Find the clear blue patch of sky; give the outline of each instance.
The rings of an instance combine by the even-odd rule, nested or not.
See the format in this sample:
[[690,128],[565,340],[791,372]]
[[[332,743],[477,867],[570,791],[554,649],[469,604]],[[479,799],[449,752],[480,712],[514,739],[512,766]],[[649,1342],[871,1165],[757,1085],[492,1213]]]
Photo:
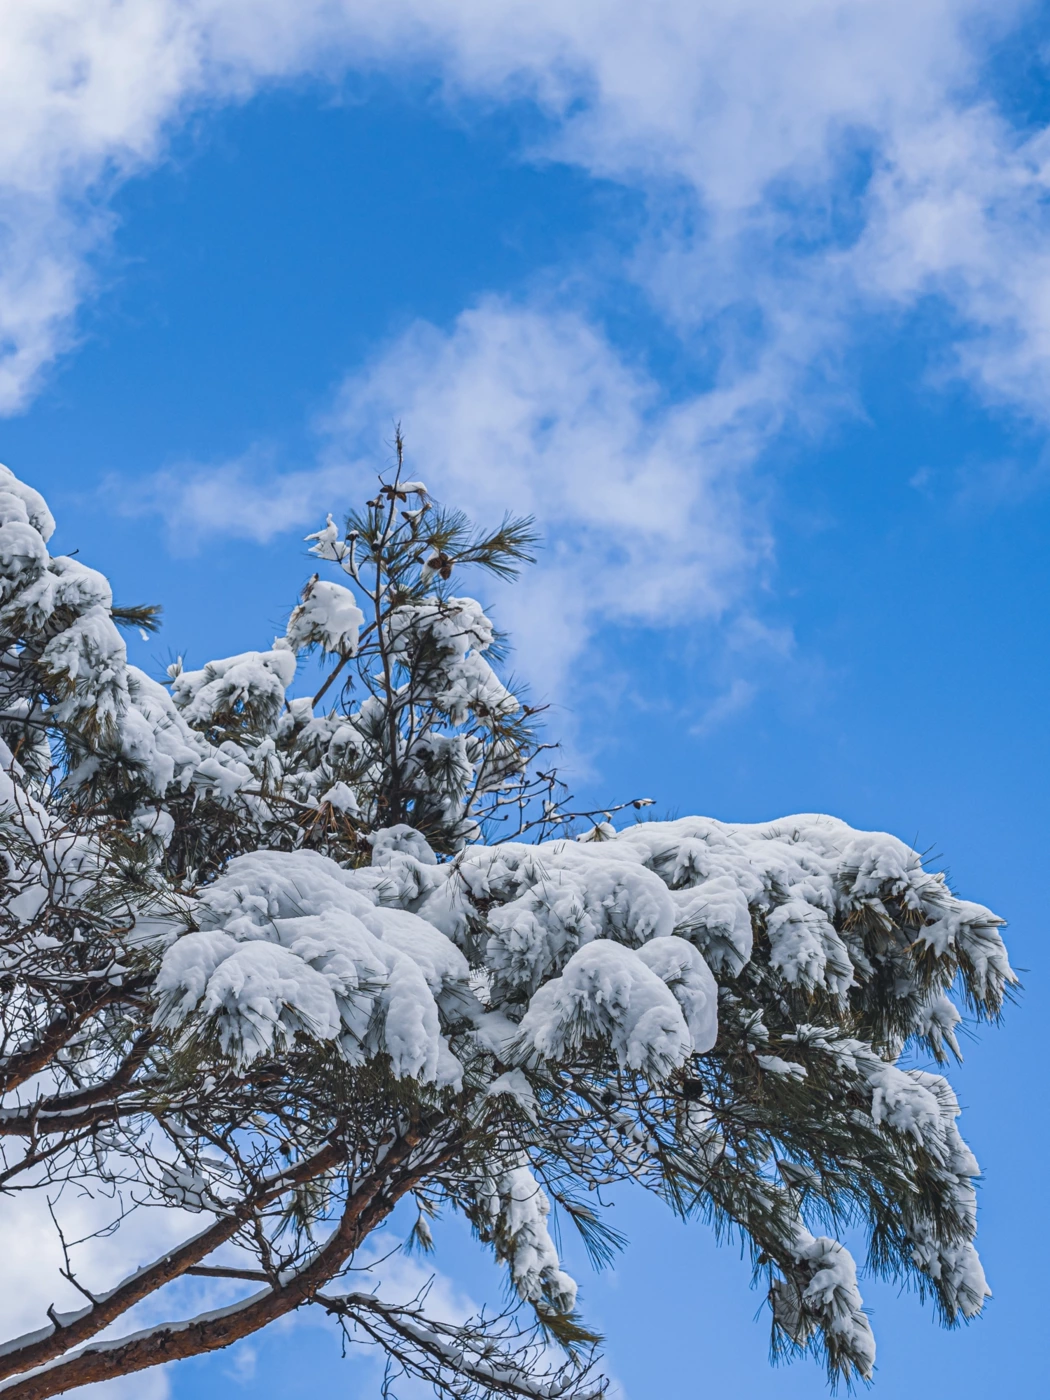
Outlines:
[[990,26],[986,15],[979,21],[987,37],[977,46],[985,59],[980,72],[980,98],[991,97],[1010,122],[1023,132],[1032,133],[1050,121],[1050,46],[1048,42],[1050,7],[1046,0],[1028,0],[997,14],[993,12]]
[[[525,162],[521,150],[536,139],[535,123],[502,112],[447,110],[425,91],[409,92],[377,81],[341,95],[320,87],[275,93],[210,117],[176,142],[171,161],[125,186],[117,196],[115,245],[102,261],[103,293],[81,317],[82,349],[64,363],[27,418],[3,426],[9,450],[30,451],[59,481],[72,454],[89,473],[125,466],[142,468],[187,456],[209,460],[241,453],[250,441],[275,442],[288,459],[309,449],[303,434],[345,372],[419,317],[443,326],[486,291],[518,290],[532,277],[631,220],[637,201],[616,186],[590,180],[563,164]],[[46,418],[49,430],[45,447],[36,426]]]

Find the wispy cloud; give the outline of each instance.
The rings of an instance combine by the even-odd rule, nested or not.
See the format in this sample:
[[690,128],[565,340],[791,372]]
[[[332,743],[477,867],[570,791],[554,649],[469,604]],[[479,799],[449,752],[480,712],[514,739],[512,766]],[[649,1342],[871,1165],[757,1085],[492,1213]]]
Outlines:
[[982,69],[989,47],[1034,10],[1021,0],[811,0],[792,6],[754,0],[656,0],[643,7],[624,0],[503,0],[183,0],[9,0],[0,20],[0,408],[23,405],[50,358],[70,342],[73,313],[91,286],[91,253],[107,233],[107,198],[120,182],[163,159],[167,135],[195,107],[245,99],[265,85],[307,75],[329,83],[350,69],[438,74],[449,101],[527,98],[542,106],[553,124],[545,152],[646,191],[652,213],[651,234],[633,268],[682,334],[727,337],[728,368],[769,339],[799,363],[827,363],[861,307],[910,304],[932,294],[942,299],[959,321],[952,366],[986,393],[1042,416],[1050,355],[1050,260],[1047,256],[1047,133],[1018,132],[993,104]]
[[126,516],[155,516],[163,522],[171,551],[177,555],[194,554],[204,541],[220,537],[265,545],[277,536],[310,524],[313,529],[326,510],[343,507],[353,475],[341,464],[320,465],[300,470],[278,471],[274,451],[256,445],[233,459],[216,462],[181,461],[134,482],[112,476],[102,483],[101,494],[112,509]]
[[183,466],[154,478],[124,498],[124,508],[161,513],[177,542],[218,535],[265,541],[280,531],[319,526],[327,509],[337,512],[372,484],[378,450],[400,418],[407,438],[413,475],[422,476],[434,494],[482,519],[497,520],[508,509],[535,517],[543,537],[540,565],[514,590],[496,592],[501,618],[516,636],[518,667],[548,695],[559,692],[564,672],[596,629],[609,622],[653,626],[712,619],[737,603],[769,548],[761,513],[749,503],[749,474],[770,414],[784,411],[771,383],[763,392],[716,391],[682,402],[669,402],[645,370],[625,362],[599,330],[578,315],[489,300],[462,314],[448,333],[425,323],[415,326],[344,384],[325,422],[315,470],[277,474],[256,456],[213,467]]
[[727,690],[712,701],[698,721],[690,728],[690,733],[699,737],[706,737],[732,718],[746,710],[751,704],[757,693],[757,688],[753,683],[737,677],[731,684]]

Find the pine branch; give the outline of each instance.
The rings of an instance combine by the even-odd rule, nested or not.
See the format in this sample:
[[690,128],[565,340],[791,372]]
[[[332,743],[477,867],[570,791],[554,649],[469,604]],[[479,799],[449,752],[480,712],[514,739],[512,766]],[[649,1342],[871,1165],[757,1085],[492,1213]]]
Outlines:
[[133,628],[150,633],[158,632],[161,625],[160,616],[163,608],[159,605],[140,605],[120,606],[114,605],[111,610],[111,616],[117,625],[124,628]]

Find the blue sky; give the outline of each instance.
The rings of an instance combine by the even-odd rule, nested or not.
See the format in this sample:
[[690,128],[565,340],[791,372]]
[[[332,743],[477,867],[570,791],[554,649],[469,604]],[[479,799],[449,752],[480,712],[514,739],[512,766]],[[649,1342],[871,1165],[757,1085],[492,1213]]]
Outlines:
[[[995,1295],[982,1321],[944,1335],[916,1300],[867,1282],[880,1352],[875,1392],[907,1400],[941,1387],[961,1397],[1037,1392],[1044,1367],[1039,1291],[1050,1221],[1039,1183],[1047,1149],[1040,1032],[1050,1009],[1041,904],[1046,862],[1050,443],[1050,33],[1043,5],[929,0],[660,3],[339,3],[16,0],[0,22],[0,458],[50,498],[64,548],[110,573],[120,600],[163,602],[166,626],[134,659],[156,670],[177,652],[194,661],[268,643],[309,570],[300,538],[367,488],[402,417],[413,471],[445,498],[492,519],[505,509],[534,511],[547,539],[538,567],[515,591],[486,595],[519,642],[514,665],[550,709],[579,793],[596,802],[649,794],[663,811],[752,821],[814,809],[902,836],[943,859],[959,892],[1003,913],[1026,990],[1002,1028],[981,1030],[957,1076],[966,1133],[985,1169],[979,1242]],[[810,1362],[768,1371],[765,1324],[738,1257],[644,1201],[624,1196],[614,1211],[634,1241],[613,1274],[583,1277],[586,1311],[607,1334],[610,1367],[631,1400],[660,1395],[821,1396],[825,1382]],[[171,1373],[172,1397],[374,1395],[375,1372],[341,1358],[330,1333],[305,1323]],[[439,1267],[474,1298],[495,1286],[487,1266],[452,1222],[439,1234]]]

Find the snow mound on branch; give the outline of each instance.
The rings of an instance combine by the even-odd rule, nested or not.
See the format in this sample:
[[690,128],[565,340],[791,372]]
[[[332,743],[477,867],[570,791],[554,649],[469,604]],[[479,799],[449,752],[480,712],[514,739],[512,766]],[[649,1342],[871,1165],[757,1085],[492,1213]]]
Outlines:
[[842,998],[853,982],[854,971],[845,946],[824,910],[800,899],[790,899],[772,910],[767,921],[766,930],[770,945],[770,962],[788,982],[810,989],[822,985]]
[[[518,869],[525,887],[521,893],[492,912],[489,919],[488,959],[503,995],[530,994],[547,977],[558,970],[579,947],[599,937],[638,947],[649,938],[672,932],[674,921],[673,903],[661,882],[642,868],[603,858],[600,847],[561,842],[540,848],[538,856],[524,855]],[[489,871],[486,882],[491,891],[494,871]]]
[[54,519],[43,497],[33,488],[20,481],[8,467],[0,464],[0,523],[14,517],[30,525],[41,537],[46,544],[50,539],[56,527]]
[[437,930],[407,911],[379,908],[352,886],[352,875],[319,853],[258,851],[235,859],[200,898],[196,912],[200,928],[179,938],[165,953],[158,979],[157,1026],[179,1031],[185,1044],[209,1036],[239,1067],[292,1046],[299,1035],[330,1044],[350,1063],[361,1064],[378,1055],[388,1055],[393,1073],[439,1083],[457,1083],[461,1070],[442,1035],[439,1005],[444,997],[466,998],[469,969],[462,953]]
[[[72,832],[62,817],[57,817],[21,786],[21,770],[7,745],[0,738],[0,879],[4,887],[4,910],[20,927],[30,923],[49,900],[73,907],[93,887],[104,859],[99,843],[91,837]],[[21,950],[17,936],[7,938],[0,967],[17,967]]]
[[338,910],[358,914],[373,907],[374,901],[359,890],[354,872],[344,870],[336,862],[314,851],[287,852],[260,850],[241,855],[230,861],[223,874],[201,893],[198,920],[203,928],[224,926],[237,937],[254,937],[278,920]]
[[315,574],[304,591],[300,603],[291,614],[285,639],[293,652],[317,644],[326,653],[334,653],[343,656],[353,656],[357,650],[360,630],[364,623],[364,615],[349,590],[338,583],[321,580]]
[[[771,960],[786,982],[808,989],[818,986],[838,996],[873,976],[872,947],[865,930],[886,932],[904,926],[950,970],[961,967],[971,996],[982,1009],[995,1013],[1001,1004],[1005,987],[1015,981],[998,930],[1004,922],[985,907],[955,898],[942,875],[926,871],[919,854],[891,835],[859,832],[833,817],[805,814],[759,825],[727,824],[707,818],[688,818],[666,823],[641,823],[601,846],[602,851],[631,850],[670,887],[680,909],[677,930],[697,944],[717,970],[740,968],[754,951],[743,925],[740,896],[746,901],[753,925],[765,925]],[[908,993],[919,993],[918,965]]]
[[506,717],[519,711],[519,701],[503,685],[481,653],[491,645],[494,638],[492,625],[477,601],[469,598],[448,598],[407,605],[394,611],[387,626],[392,654],[408,661],[413,655],[434,654],[441,664],[433,666],[434,680],[422,693],[435,701],[456,726],[465,723],[470,712],[482,717]]
[[[536,991],[520,1024],[521,1042],[536,1060],[574,1059],[588,1042],[597,1041],[609,1045],[621,1069],[637,1070],[658,1081],[685,1064],[692,1053],[712,1048],[717,1027],[713,979],[697,952],[682,942],[680,956],[658,946],[655,956],[645,957],[654,944],[637,952],[606,940],[596,940],[577,950],[561,974]],[[681,990],[681,1002],[660,974],[665,970]],[[703,968],[711,982],[708,986],[699,969]]]
[[472,598],[449,597],[444,599],[435,598],[419,603],[408,604],[394,611],[390,625],[390,641],[395,653],[408,651],[427,643],[440,652],[463,658],[471,650],[479,652],[486,650],[494,640],[493,626],[480,604]]
[[705,961],[694,947],[677,937],[661,936],[653,939],[637,950],[637,956],[668,988],[680,1006],[689,1034],[693,1053],[702,1054],[713,1048],[718,1034],[717,1001],[718,991],[716,982]]
[[[160,798],[172,784],[183,790],[190,782],[231,795],[252,775],[244,765],[212,748],[178,713],[166,691],[128,663],[125,643],[112,617],[113,601],[108,579],[74,559],[50,555],[46,546],[56,525],[40,495],[0,465],[0,624],[19,663],[33,668],[32,688],[44,687],[53,697],[45,713],[49,721],[64,726],[79,739],[65,784],[69,789],[92,782],[103,768],[119,774],[122,785],[138,785]],[[46,744],[41,745],[40,767],[49,769],[52,760]]]
[[855,1262],[844,1246],[829,1237],[815,1237],[799,1222],[792,1245],[795,1278],[777,1280],[770,1289],[774,1315],[788,1336],[803,1346],[818,1328],[822,1329],[830,1347],[851,1358],[863,1379],[871,1379],[875,1358],[875,1342],[858,1287]]
[[577,1290],[576,1282],[562,1270],[557,1250],[548,1230],[550,1204],[523,1156],[496,1175],[482,1180],[478,1194],[483,1216],[482,1237],[493,1242],[499,1255],[508,1263],[513,1287],[523,1301],[543,1304],[556,1313],[571,1313],[575,1305]]
[[209,662],[201,670],[180,672],[173,680],[172,699],[188,723],[202,727],[229,722],[241,710],[250,712],[259,724],[274,723],[284,702],[285,693],[295,676],[296,664],[294,653],[285,647],[265,652],[247,652],[224,659]]
[[[952,896],[942,877],[926,873],[918,856],[888,836],[858,833],[831,818],[808,816],[755,826],[730,826],[705,819],[639,825],[603,843],[548,842],[540,846],[471,847],[443,865],[412,828],[393,828],[373,836],[373,867],[349,872],[319,854],[264,852],[238,858],[200,898],[201,928],[220,927],[236,939],[266,939],[288,946],[294,920],[332,915],[354,930],[359,983],[333,994],[357,1005],[377,973],[368,937],[407,957],[421,974],[429,999],[472,1000],[477,1016],[495,1012],[517,1024],[523,1053],[535,1063],[573,1054],[589,1043],[604,1044],[620,1065],[661,1077],[712,1047],[718,1034],[715,972],[732,980],[761,929],[768,970],[808,994],[820,987],[842,1002],[876,974],[880,938],[892,951],[903,1015],[911,1010],[914,1034],[950,1037],[954,1020],[944,990],[960,966],[974,993],[994,1007],[1011,977],[994,914]],[[873,1117],[896,1131],[907,1121],[936,1150],[934,1123],[944,1118],[925,1088],[860,1043],[837,1041],[835,1053],[882,1075],[881,1088],[873,1082]],[[273,1036],[299,1033],[293,1002],[281,991],[265,1014]],[[930,989],[911,949],[916,942],[942,961],[942,984]],[[485,1007],[467,988],[470,973],[465,954],[484,969]],[[398,1064],[435,1064],[433,1047],[401,1055]],[[486,905],[482,943],[477,943],[479,901]],[[879,939],[865,941],[862,919],[870,919]],[[744,936],[743,909],[752,925],[750,947]],[[884,935],[909,920],[896,943]],[[347,1025],[357,1024],[345,1007],[340,1013]]]
[[149,776],[151,790],[162,795],[173,784],[185,789],[208,754],[208,747],[202,738],[191,731],[177,711],[167,690],[136,667],[127,666],[128,705],[124,723],[124,749],[130,761]]
[[[333,1043],[355,1064],[377,1053],[389,1053],[396,1073],[434,1080],[442,1054],[441,1013],[485,1013],[470,985],[470,968],[463,951],[430,920],[394,903],[405,888],[417,900],[438,881],[447,882],[455,867],[436,865],[415,832],[393,830],[376,838],[372,871],[347,871],[319,853],[259,851],[236,858],[199,899],[196,915],[200,930],[183,936],[166,954],[159,979],[158,1025],[217,1037],[222,1051],[243,1064],[292,1044],[299,1034]],[[695,946],[669,934],[674,912],[665,888],[652,873],[592,857],[578,858],[575,844],[558,843],[550,864],[561,884],[530,867],[539,884],[539,899],[511,902],[513,941],[524,952],[530,935],[545,972],[529,971],[523,982],[536,983],[519,1026],[521,1053],[534,1060],[557,1058],[593,1039],[608,1046],[620,1064],[661,1078],[712,1046],[717,1034],[717,991],[713,976]],[[524,979],[502,976],[509,964],[499,932],[488,943],[494,1007],[517,994]],[[541,910],[555,931],[559,957],[550,957],[551,929],[541,926]],[[527,848],[512,854],[521,870]],[[615,930],[626,943],[599,936]],[[565,970],[551,979],[554,962]]]
[[373,833],[368,839],[372,849],[372,863],[376,866],[392,863],[393,857],[400,853],[408,855],[424,865],[433,866],[437,865],[437,857],[423,836],[413,828],[402,823]]
[[372,857],[384,872],[359,872],[380,902],[411,908],[468,951],[476,936],[478,904],[486,906],[484,957],[495,1001],[522,1007],[545,981],[561,972],[577,950],[597,938],[635,948],[672,933],[694,945],[715,975],[732,980],[756,957],[787,985],[807,994],[824,990],[841,1004],[891,968],[902,1017],[911,1016],[912,1030],[939,1049],[956,1023],[945,997],[960,970],[969,995],[981,1011],[995,1014],[1013,977],[999,931],[1002,921],[985,907],[954,897],[942,875],[926,871],[918,854],[890,835],[860,832],[827,816],[804,815],[764,824],[732,825],[705,818],[639,824],[601,842],[550,841],[541,845],[469,846],[445,866],[420,861],[407,840],[388,854],[386,846]]

